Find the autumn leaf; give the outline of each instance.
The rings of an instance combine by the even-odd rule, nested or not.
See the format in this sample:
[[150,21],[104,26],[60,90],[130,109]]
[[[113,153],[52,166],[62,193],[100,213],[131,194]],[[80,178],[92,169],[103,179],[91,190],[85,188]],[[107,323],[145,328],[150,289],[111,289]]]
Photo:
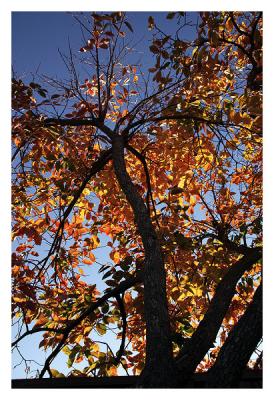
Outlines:
[[82,260],[82,263],[88,265],[92,265],[96,260],[96,259],[93,253],[90,252],[89,254],[89,258],[86,258]]
[[190,206],[195,206],[197,201],[195,196],[191,195],[190,198],[189,202]]
[[50,371],[52,375],[53,378],[65,378],[65,375],[64,374],[59,372],[58,370],[54,369],[50,369]]
[[117,371],[117,367],[113,366],[109,368],[108,371],[109,376],[116,376],[118,375]]
[[114,262],[116,265],[120,260],[120,253],[117,251],[113,250],[110,254],[110,257]]
[[42,315],[41,315],[35,324],[34,327],[45,325],[48,321],[48,318],[46,316]]

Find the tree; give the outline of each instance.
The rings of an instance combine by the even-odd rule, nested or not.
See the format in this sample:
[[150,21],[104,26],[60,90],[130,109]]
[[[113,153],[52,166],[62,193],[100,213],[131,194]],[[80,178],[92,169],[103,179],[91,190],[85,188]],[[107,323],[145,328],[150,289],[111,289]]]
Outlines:
[[[154,36],[149,47],[156,64],[146,71],[133,61],[134,47],[130,46],[130,36],[134,29],[124,12],[115,12],[75,16],[81,27],[85,42],[80,50],[80,63],[90,69],[84,78],[77,70],[77,60],[70,49],[69,55],[62,55],[72,79],[63,82],[48,78],[41,82],[24,82],[19,78],[13,78],[13,237],[16,241],[13,262],[13,300],[12,317],[19,330],[12,344],[17,350],[26,336],[43,332],[40,348],[51,349],[39,377],[62,375],[50,366],[61,350],[68,356],[68,367],[86,361],[85,369],[72,369],[71,375],[90,376],[115,376],[119,366],[140,376],[139,385],[143,387],[185,387],[194,372],[209,370],[208,386],[235,387],[262,337],[261,293],[262,221],[261,198],[262,14],[257,12],[208,12],[199,14],[195,39],[185,40],[184,32],[192,26],[189,15],[181,12],[167,14],[170,25],[176,20],[178,29],[174,35],[166,34],[151,16],[147,23]],[[121,344],[115,355],[108,344],[105,352],[94,338],[94,332],[104,335],[115,324]],[[96,249],[105,241],[112,262],[97,268]],[[107,287],[101,294],[95,285],[96,275],[102,273]]]

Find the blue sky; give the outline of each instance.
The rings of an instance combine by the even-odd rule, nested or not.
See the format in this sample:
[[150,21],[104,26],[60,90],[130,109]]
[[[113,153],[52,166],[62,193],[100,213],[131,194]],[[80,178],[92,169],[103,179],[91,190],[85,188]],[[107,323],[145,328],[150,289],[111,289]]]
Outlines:
[[[80,28],[76,20],[73,18],[71,13],[59,12],[14,12],[12,15],[12,51],[13,67],[16,72],[21,75],[32,73],[46,74],[49,76],[56,76],[63,77],[66,72],[66,68],[58,52],[58,48],[65,53],[68,49],[68,41],[76,52],[83,45]],[[147,64],[153,61],[151,54],[148,50],[147,40],[151,39],[151,33],[148,29],[148,18],[151,14],[167,34],[173,32],[177,29],[176,20],[167,21],[165,17],[166,13],[158,12],[129,12],[128,15],[134,31],[131,37],[134,43],[140,41],[137,47],[139,49],[143,64]],[[186,29],[187,39],[192,35],[192,29]],[[193,17],[198,16],[193,13]]]

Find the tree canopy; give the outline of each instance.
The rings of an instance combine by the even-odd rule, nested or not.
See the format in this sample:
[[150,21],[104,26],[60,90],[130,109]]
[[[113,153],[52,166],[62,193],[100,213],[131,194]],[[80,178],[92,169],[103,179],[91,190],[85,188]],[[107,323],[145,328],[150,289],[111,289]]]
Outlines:
[[[60,352],[66,353],[70,376],[113,376],[123,369],[126,373],[140,375],[140,387],[185,387],[194,371],[208,371],[208,387],[234,387],[262,338],[261,275],[262,239],[262,12],[202,12],[198,14],[175,12],[166,14],[166,23],[177,27],[173,34],[167,33],[152,16],[147,20],[152,39],[143,45],[143,51],[153,55],[153,64],[144,68],[134,46],[134,23],[125,12],[75,14],[82,32],[83,46],[61,55],[69,73],[70,79],[58,80],[54,77],[37,77],[29,83],[14,74],[12,82],[13,197],[12,204],[14,251],[12,255],[12,317],[16,332],[13,343],[14,351],[19,350],[26,336],[42,334],[39,347],[50,351],[38,376],[63,377],[62,372],[51,368],[51,363]],[[104,342],[104,335],[112,329],[120,343],[117,352]],[[103,247],[110,261],[102,264],[97,250]],[[105,290],[98,290],[98,279],[105,283]],[[258,358],[252,364],[260,368],[261,354]],[[190,29],[194,38],[189,39],[185,32]]]

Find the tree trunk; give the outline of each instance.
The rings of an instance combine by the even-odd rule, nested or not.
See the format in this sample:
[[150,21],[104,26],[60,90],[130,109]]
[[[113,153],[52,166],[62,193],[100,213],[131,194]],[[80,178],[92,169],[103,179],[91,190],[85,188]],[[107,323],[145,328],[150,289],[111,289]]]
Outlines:
[[176,385],[176,380],[175,367],[173,359],[171,338],[166,293],[166,277],[163,258],[159,242],[149,216],[148,210],[143,200],[127,172],[124,157],[124,140],[122,136],[118,135],[112,139],[113,160],[115,173],[120,186],[133,210],[139,233],[142,239],[145,253],[144,274],[144,304],[146,328],[146,357],[145,368],[141,375],[141,386],[146,387],[172,387]]
[[230,268],[216,288],[216,291],[213,298],[210,303],[207,311],[204,317],[190,339],[183,348],[177,359],[177,364],[181,374],[181,384],[185,385],[194,372],[197,366],[204,357],[207,352],[213,345],[220,327],[223,319],[228,309],[235,292],[237,283],[245,271],[251,269],[252,265],[262,257],[261,249],[244,256],[233,265]]
[[209,373],[209,387],[220,388],[230,388],[237,387],[241,378],[243,372],[251,356],[262,336],[262,285],[260,285],[255,294],[252,302],[248,307],[246,311],[237,324],[230,333],[225,343],[222,347],[215,363]]

